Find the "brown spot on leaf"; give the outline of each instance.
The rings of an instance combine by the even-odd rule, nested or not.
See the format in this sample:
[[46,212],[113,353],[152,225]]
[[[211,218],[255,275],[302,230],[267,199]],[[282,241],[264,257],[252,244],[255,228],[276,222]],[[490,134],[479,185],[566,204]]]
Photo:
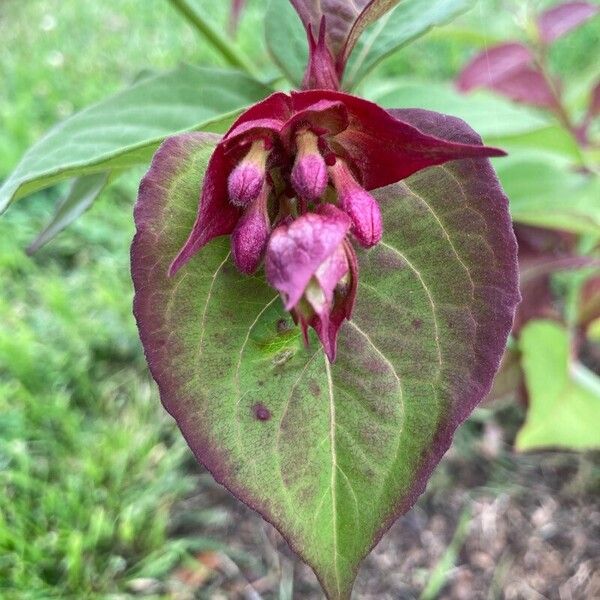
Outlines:
[[318,383],[315,379],[311,379],[309,382],[309,389],[312,395],[316,397],[320,396],[321,392],[321,389]]
[[276,322],[276,329],[278,333],[283,333],[288,331],[292,328],[290,324],[286,319],[282,318]]
[[265,406],[261,403],[257,403],[253,405],[252,410],[254,417],[258,420],[263,421],[268,421],[271,417],[271,411]]

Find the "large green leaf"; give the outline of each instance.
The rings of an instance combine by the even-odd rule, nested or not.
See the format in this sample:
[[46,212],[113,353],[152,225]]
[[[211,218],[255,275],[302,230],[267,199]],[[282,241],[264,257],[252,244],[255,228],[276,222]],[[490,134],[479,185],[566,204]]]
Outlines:
[[498,173],[511,202],[511,212],[514,220],[525,224],[585,234],[600,235],[600,176],[575,172],[549,157],[529,154],[510,157],[497,163]]
[[529,403],[526,421],[516,437],[516,447],[520,450],[528,450],[557,447],[578,450],[600,448],[600,378],[572,359],[569,334],[563,326],[551,321],[532,321],[521,331],[520,346],[527,388],[529,393]]
[[173,133],[194,129],[201,129],[220,132],[226,129],[240,110],[268,95],[268,88],[240,73],[182,66],[171,72],[145,79],[125,90],[77,114],[58,125],[29,150],[0,189],[0,214],[13,201],[63,180],[76,176],[124,168],[148,161],[162,140]]
[[366,91],[369,98],[383,106],[391,108],[404,107],[418,107],[436,111],[455,116],[464,120],[480,134],[486,143],[499,146],[510,151],[525,148],[539,148],[545,151],[551,151],[575,161],[581,158],[581,151],[571,136],[552,120],[534,109],[520,106],[486,91],[478,91],[468,95],[459,94],[447,84],[414,81],[409,79],[397,81],[392,84],[370,86]]
[[[367,30],[358,41],[348,63],[344,80],[344,89],[353,90],[384,58],[428,32],[431,28],[446,24],[474,5],[474,0],[403,0],[396,8],[384,16]],[[415,103],[411,106],[421,106]]]
[[132,270],[136,292],[135,312],[150,368],[160,388],[162,401],[178,422],[193,451],[221,483],[276,526],[317,574],[330,599],[348,599],[359,563],[399,514],[407,511],[425,487],[428,476],[450,444],[455,429],[489,389],[508,335],[517,296],[516,249],[507,213],[507,204],[486,161],[462,161],[420,172],[405,182],[378,191],[387,230],[382,244],[360,254],[360,281],[354,318],[341,329],[336,363],[330,365],[314,335],[306,347],[275,291],[268,286],[262,273],[252,277],[240,275],[230,258],[228,238],[216,238],[174,278],[166,277],[168,266],[184,242],[195,220],[199,191],[214,139],[200,133],[170,138],[158,152],[142,184],[136,210],[137,232],[132,251]]
[[289,0],[270,0],[265,19],[265,34],[268,51],[274,61],[294,87],[299,88],[302,82],[304,73],[308,60],[308,50],[307,37],[301,21]]

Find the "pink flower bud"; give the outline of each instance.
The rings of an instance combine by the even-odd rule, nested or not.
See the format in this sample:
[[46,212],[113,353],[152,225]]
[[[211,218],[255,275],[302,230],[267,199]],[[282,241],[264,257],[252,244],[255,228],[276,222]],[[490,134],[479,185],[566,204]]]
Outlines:
[[280,292],[286,309],[291,311],[297,323],[301,325],[306,343],[308,327],[314,327],[331,362],[335,359],[337,334],[344,320],[350,318],[355,299],[358,273],[354,251],[346,239],[351,223],[349,217],[333,205],[324,203],[319,206],[316,212],[303,215],[289,224],[278,227],[270,237],[265,262],[267,281]]
[[297,135],[297,144],[298,150],[294,166],[291,175],[292,184],[295,190],[301,198],[310,201],[315,201],[323,195],[327,186],[328,180],[328,174],[325,162],[318,149],[318,138],[314,133],[308,130],[304,130]]
[[235,205],[243,207],[250,203],[258,197],[262,190],[266,175],[266,161],[268,153],[263,140],[257,140],[253,142],[249,151],[242,161],[236,166],[229,176],[228,181],[228,189],[230,202]]
[[248,274],[254,273],[262,260],[271,229],[267,206],[267,202],[270,190],[269,185],[264,185],[258,197],[251,202],[238,222],[231,236],[232,253],[235,265],[242,272]]
[[329,169],[332,178],[339,198],[340,206],[348,215],[352,221],[351,231],[362,246],[366,248],[374,246],[381,240],[383,228],[382,217],[380,208],[374,197],[358,184],[345,163],[339,159]]

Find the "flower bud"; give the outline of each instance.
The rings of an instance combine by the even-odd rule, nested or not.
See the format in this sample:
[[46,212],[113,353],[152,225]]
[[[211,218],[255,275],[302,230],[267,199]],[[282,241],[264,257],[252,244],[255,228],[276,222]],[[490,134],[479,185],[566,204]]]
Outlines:
[[258,197],[262,190],[266,175],[266,161],[268,152],[265,148],[265,144],[263,140],[257,140],[253,142],[249,151],[242,161],[236,166],[229,176],[228,181],[228,189],[230,202],[235,205],[243,207],[250,203]]
[[309,24],[307,31],[309,50],[309,61],[304,75],[302,87],[305,90],[319,89],[340,90],[340,82],[333,55],[327,45],[326,40],[326,27],[325,16],[321,20],[319,28],[318,39],[315,39],[312,28]]
[[291,175],[292,184],[295,190],[301,198],[312,202],[317,200],[324,194],[328,181],[328,174],[325,162],[318,149],[318,138],[314,133],[308,130],[299,132],[296,139],[298,149],[294,166]]
[[254,273],[262,260],[271,229],[267,206],[267,202],[270,190],[269,186],[265,184],[258,197],[251,202],[238,222],[231,236],[232,253],[235,265],[242,272],[248,274]]
[[296,322],[300,324],[306,343],[308,326],[314,328],[330,361],[335,360],[337,334],[343,322],[350,317],[355,299],[358,273],[355,254],[346,237],[351,225],[351,220],[344,212],[332,205],[324,203],[318,206],[316,211],[300,216],[289,224],[278,227],[270,237],[265,262],[265,270],[268,283],[280,292],[286,309],[291,311]]
[[379,205],[372,195],[359,185],[346,165],[342,160],[338,159],[329,169],[339,200],[341,209],[348,214],[352,221],[351,231],[362,246],[366,248],[374,246],[381,240],[383,227],[381,211]]

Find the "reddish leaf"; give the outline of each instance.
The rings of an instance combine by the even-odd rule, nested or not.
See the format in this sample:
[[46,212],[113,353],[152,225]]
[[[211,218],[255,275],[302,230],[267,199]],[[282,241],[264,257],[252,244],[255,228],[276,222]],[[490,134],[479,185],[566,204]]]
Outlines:
[[580,26],[600,12],[600,6],[595,5],[585,1],[573,1],[558,5],[549,9],[540,15],[538,22],[538,27],[541,39],[548,45],[572,30]]
[[313,90],[286,94],[278,92],[250,108],[239,117],[217,147],[210,161],[206,174],[197,220],[186,244],[173,263],[171,273],[175,273],[194,255],[213,238],[232,233],[241,215],[240,209],[229,201],[227,181],[233,169],[247,152],[250,144],[260,138],[269,138],[273,146],[273,155],[268,161],[286,170],[294,160],[297,131],[308,126],[319,132],[321,144],[326,154],[333,157],[337,156],[350,162],[360,177],[359,183],[368,190],[385,186],[405,178],[422,169],[457,159],[472,157],[503,156],[503,151],[478,144],[469,144],[436,137],[435,127],[429,133],[425,133],[373,103],[358,97],[336,91]]
[[505,96],[514,101],[546,108],[556,108],[556,95],[541,72],[535,67],[533,55],[527,47],[519,43],[506,43],[489,49],[477,55],[464,69],[457,80],[458,89],[465,92],[478,88],[486,88]]
[[589,257],[576,255],[576,236],[568,233],[520,225],[515,228],[519,249],[519,260],[520,282],[522,300],[517,310],[512,332],[517,335],[530,320],[541,318],[559,320],[563,319],[552,291],[551,282],[552,275],[560,271],[581,268],[595,264],[595,260]]
[[[398,516],[408,510],[423,490],[432,471],[450,444],[456,429],[488,391],[506,342],[518,298],[516,248],[507,202],[488,160],[466,159],[425,170],[404,181],[373,192],[382,207],[386,230],[382,244],[360,254],[361,274],[352,321],[341,327],[337,361],[331,366],[313,336],[308,350],[290,326],[276,294],[260,276],[241,276],[229,261],[227,240],[213,240],[179,277],[169,278],[164,274],[195,220],[198,191],[211,149],[202,134],[187,134],[164,143],[141,187],[135,213],[137,232],[132,250],[132,270],[136,292],[135,311],[148,361],[166,407],[178,422],[195,453],[219,481],[278,528],[294,549],[314,568],[331,600],[348,600],[359,563]],[[419,110],[393,111],[396,118],[427,134],[472,146],[482,141],[460,120]]]

